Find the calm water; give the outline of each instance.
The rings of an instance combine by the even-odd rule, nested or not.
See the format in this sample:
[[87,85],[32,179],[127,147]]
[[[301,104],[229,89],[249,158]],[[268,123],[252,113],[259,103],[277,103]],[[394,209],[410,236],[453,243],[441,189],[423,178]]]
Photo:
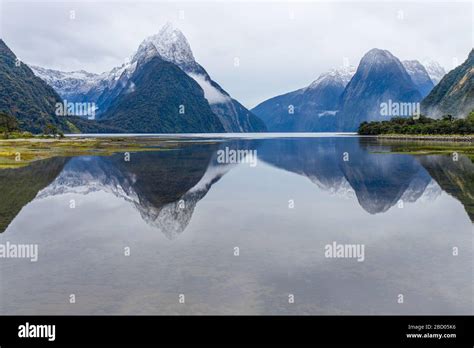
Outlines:
[[[415,156],[389,153],[389,149],[371,140],[354,137],[319,137],[283,139],[222,139],[216,142],[185,140],[172,150],[157,149],[153,152],[132,153],[128,163],[122,155],[48,159],[20,169],[0,171],[1,204],[0,215],[0,243],[39,244],[38,262],[21,259],[0,259],[0,314],[473,314],[473,272],[474,164],[463,156],[456,162],[448,156]],[[325,246],[334,242],[364,245],[364,260],[325,257]],[[238,149],[256,151],[257,158],[247,157],[246,163],[220,163],[219,153]],[[76,304],[69,303],[70,293],[76,296]],[[179,303],[179,294],[185,294],[185,304]],[[453,248],[459,248],[458,256],[453,256]],[[294,303],[289,303],[289,294],[294,295]],[[398,303],[400,293],[404,303]]]

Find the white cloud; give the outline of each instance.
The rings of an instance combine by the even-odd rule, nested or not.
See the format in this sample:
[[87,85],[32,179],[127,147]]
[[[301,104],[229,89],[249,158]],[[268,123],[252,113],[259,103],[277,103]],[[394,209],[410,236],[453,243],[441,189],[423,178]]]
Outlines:
[[[164,23],[172,20],[188,38],[196,59],[229,94],[249,107],[275,95],[306,86],[321,73],[341,65],[344,58],[356,66],[363,54],[373,47],[387,49],[401,59],[435,59],[448,69],[452,68],[452,61],[464,61],[472,46],[472,2],[413,1],[355,2],[340,1],[298,2],[258,2],[192,1],[178,2],[170,1],[118,2],[97,0],[81,2],[17,0],[3,2],[0,14],[0,35],[18,56],[27,63],[64,70],[84,70],[100,73],[119,65],[136,50],[144,38],[157,32]],[[240,61],[240,67],[233,66],[236,56]],[[75,10],[75,20],[70,19],[70,10]]]
[[203,75],[194,74],[190,73],[191,74],[187,74],[196,81],[200,86],[203,89],[205,97],[211,105],[214,104],[224,103],[230,101],[229,97],[223,94],[217,89],[211,85],[209,81],[207,81]]

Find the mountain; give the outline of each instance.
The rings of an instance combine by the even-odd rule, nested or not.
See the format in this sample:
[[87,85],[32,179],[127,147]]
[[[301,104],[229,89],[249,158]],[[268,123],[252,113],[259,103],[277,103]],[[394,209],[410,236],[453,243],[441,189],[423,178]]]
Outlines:
[[129,64],[132,68],[124,68],[127,73],[141,62],[145,62],[157,56],[164,60],[174,64],[196,81],[203,90],[205,97],[214,113],[218,116],[226,132],[257,132],[266,130],[263,122],[234,99],[216,83],[212,80],[204,68],[195,61],[190,45],[182,32],[168,23],[156,34],[145,39],[141,44]]
[[406,70],[409,75],[423,97],[427,96],[432,89],[433,89],[434,85],[427,71],[423,65],[419,61],[415,60],[406,60],[402,62],[402,63]]
[[46,69],[38,66],[30,66],[35,75],[39,77],[49,85],[64,99],[70,102],[84,102],[88,100],[86,96],[90,89],[99,83],[103,76],[87,72],[83,70],[80,71],[66,72],[50,69]]
[[[138,133],[175,133],[224,132],[224,128],[219,119],[213,112],[205,98],[205,94],[196,81],[190,77],[177,66],[154,56],[150,61],[139,65],[122,89],[116,99],[103,116],[102,123],[123,128],[129,132]],[[184,114],[179,113],[181,105],[184,107]]]
[[421,105],[422,112],[431,117],[438,118],[445,114],[451,114],[457,117],[464,117],[468,115],[470,111],[474,110],[474,50],[471,50],[470,54],[465,62],[451,71],[446,75],[442,79],[422,102]]
[[12,115],[16,117],[19,123],[21,129],[37,133],[42,132],[47,124],[51,124],[56,126],[61,130],[66,132],[70,129],[68,123],[65,119],[55,115],[56,107],[56,103],[60,103],[61,99],[57,93],[45,82],[40,78],[38,78],[26,64],[18,61],[16,56],[7,46],[4,41],[0,39],[0,112],[4,112]]
[[381,111],[383,103],[387,104],[398,103],[414,103],[420,101],[422,97],[416,86],[400,61],[387,50],[373,49],[366,53],[362,58],[355,74],[346,87],[341,97],[340,111],[337,115],[338,130],[351,131],[356,130],[360,123],[366,121],[377,121],[385,119],[389,119],[394,116],[409,116],[407,115],[392,115],[394,114],[383,115]]
[[[216,124],[214,128],[229,132],[257,132],[266,130],[262,121],[233,98],[216,83],[212,80],[206,71],[195,60],[189,43],[181,31],[175,28],[170,24],[166,24],[158,33],[143,40],[135,54],[120,66],[113,69],[109,72],[98,75],[87,73],[83,71],[67,73],[34,67],[35,73],[49,83],[66,100],[95,103],[97,107],[96,114],[98,120],[104,120],[113,116],[109,110],[115,104],[113,110],[117,111],[118,104],[123,105],[119,97],[123,97],[130,86],[130,82],[136,71],[143,70],[143,65],[156,58],[169,63],[178,67],[187,75],[194,80],[204,92],[204,97],[212,111],[219,119],[221,126]],[[170,125],[150,127],[154,128],[165,128],[169,129]],[[140,112],[149,113],[146,109],[142,108]],[[127,124],[133,124],[133,120],[128,120]],[[130,129],[125,129],[129,131],[137,131]],[[200,131],[207,131],[207,128]],[[173,132],[181,131],[177,129]]]
[[265,122],[269,131],[286,132],[334,131],[336,127],[335,118],[334,116],[338,110],[340,98],[346,86],[352,77],[355,71],[355,67],[346,67],[348,68],[334,69],[321,75],[307,87],[282,95],[266,100],[251,110]]
[[434,85],[437,85],[442,78],[443,78],[446,73],[445,69],[437,62],[433,60],[429,59],[424,61],[423,64]]

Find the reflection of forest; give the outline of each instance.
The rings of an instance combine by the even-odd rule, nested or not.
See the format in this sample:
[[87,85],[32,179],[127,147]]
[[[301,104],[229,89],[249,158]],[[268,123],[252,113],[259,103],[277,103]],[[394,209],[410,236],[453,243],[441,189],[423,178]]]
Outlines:
[[0,190],[1,194],[0,205],[0,232],[4,232],[10,223],[25,205],[34,199],[38,192],[50,184],[58,175],[63,169],[69,159],[56,157],[35,162],[27,166],[14,169],[4,169],[0,170]]
[[462,203],[472,222],[474,222],[474,165],[470,159],[464,156],[460,156],[456,162],[451,156],[420,156],[419,161],[443,190],[457,199]]

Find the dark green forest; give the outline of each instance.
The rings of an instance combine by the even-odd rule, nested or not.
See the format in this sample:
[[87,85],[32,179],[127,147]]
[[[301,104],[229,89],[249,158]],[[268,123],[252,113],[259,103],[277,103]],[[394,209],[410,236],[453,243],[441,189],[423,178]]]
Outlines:
[[456,118],[450,115],[446,115],[439,119],[433,119],[422,115],[418,118],[408,118],[396,117],[387,121],[365,122],[361,123],[358,129],[358,133],[361,135],[399,134],[426,135],[461,135],[474,134],[474,111],[471,111],[466,119]]

